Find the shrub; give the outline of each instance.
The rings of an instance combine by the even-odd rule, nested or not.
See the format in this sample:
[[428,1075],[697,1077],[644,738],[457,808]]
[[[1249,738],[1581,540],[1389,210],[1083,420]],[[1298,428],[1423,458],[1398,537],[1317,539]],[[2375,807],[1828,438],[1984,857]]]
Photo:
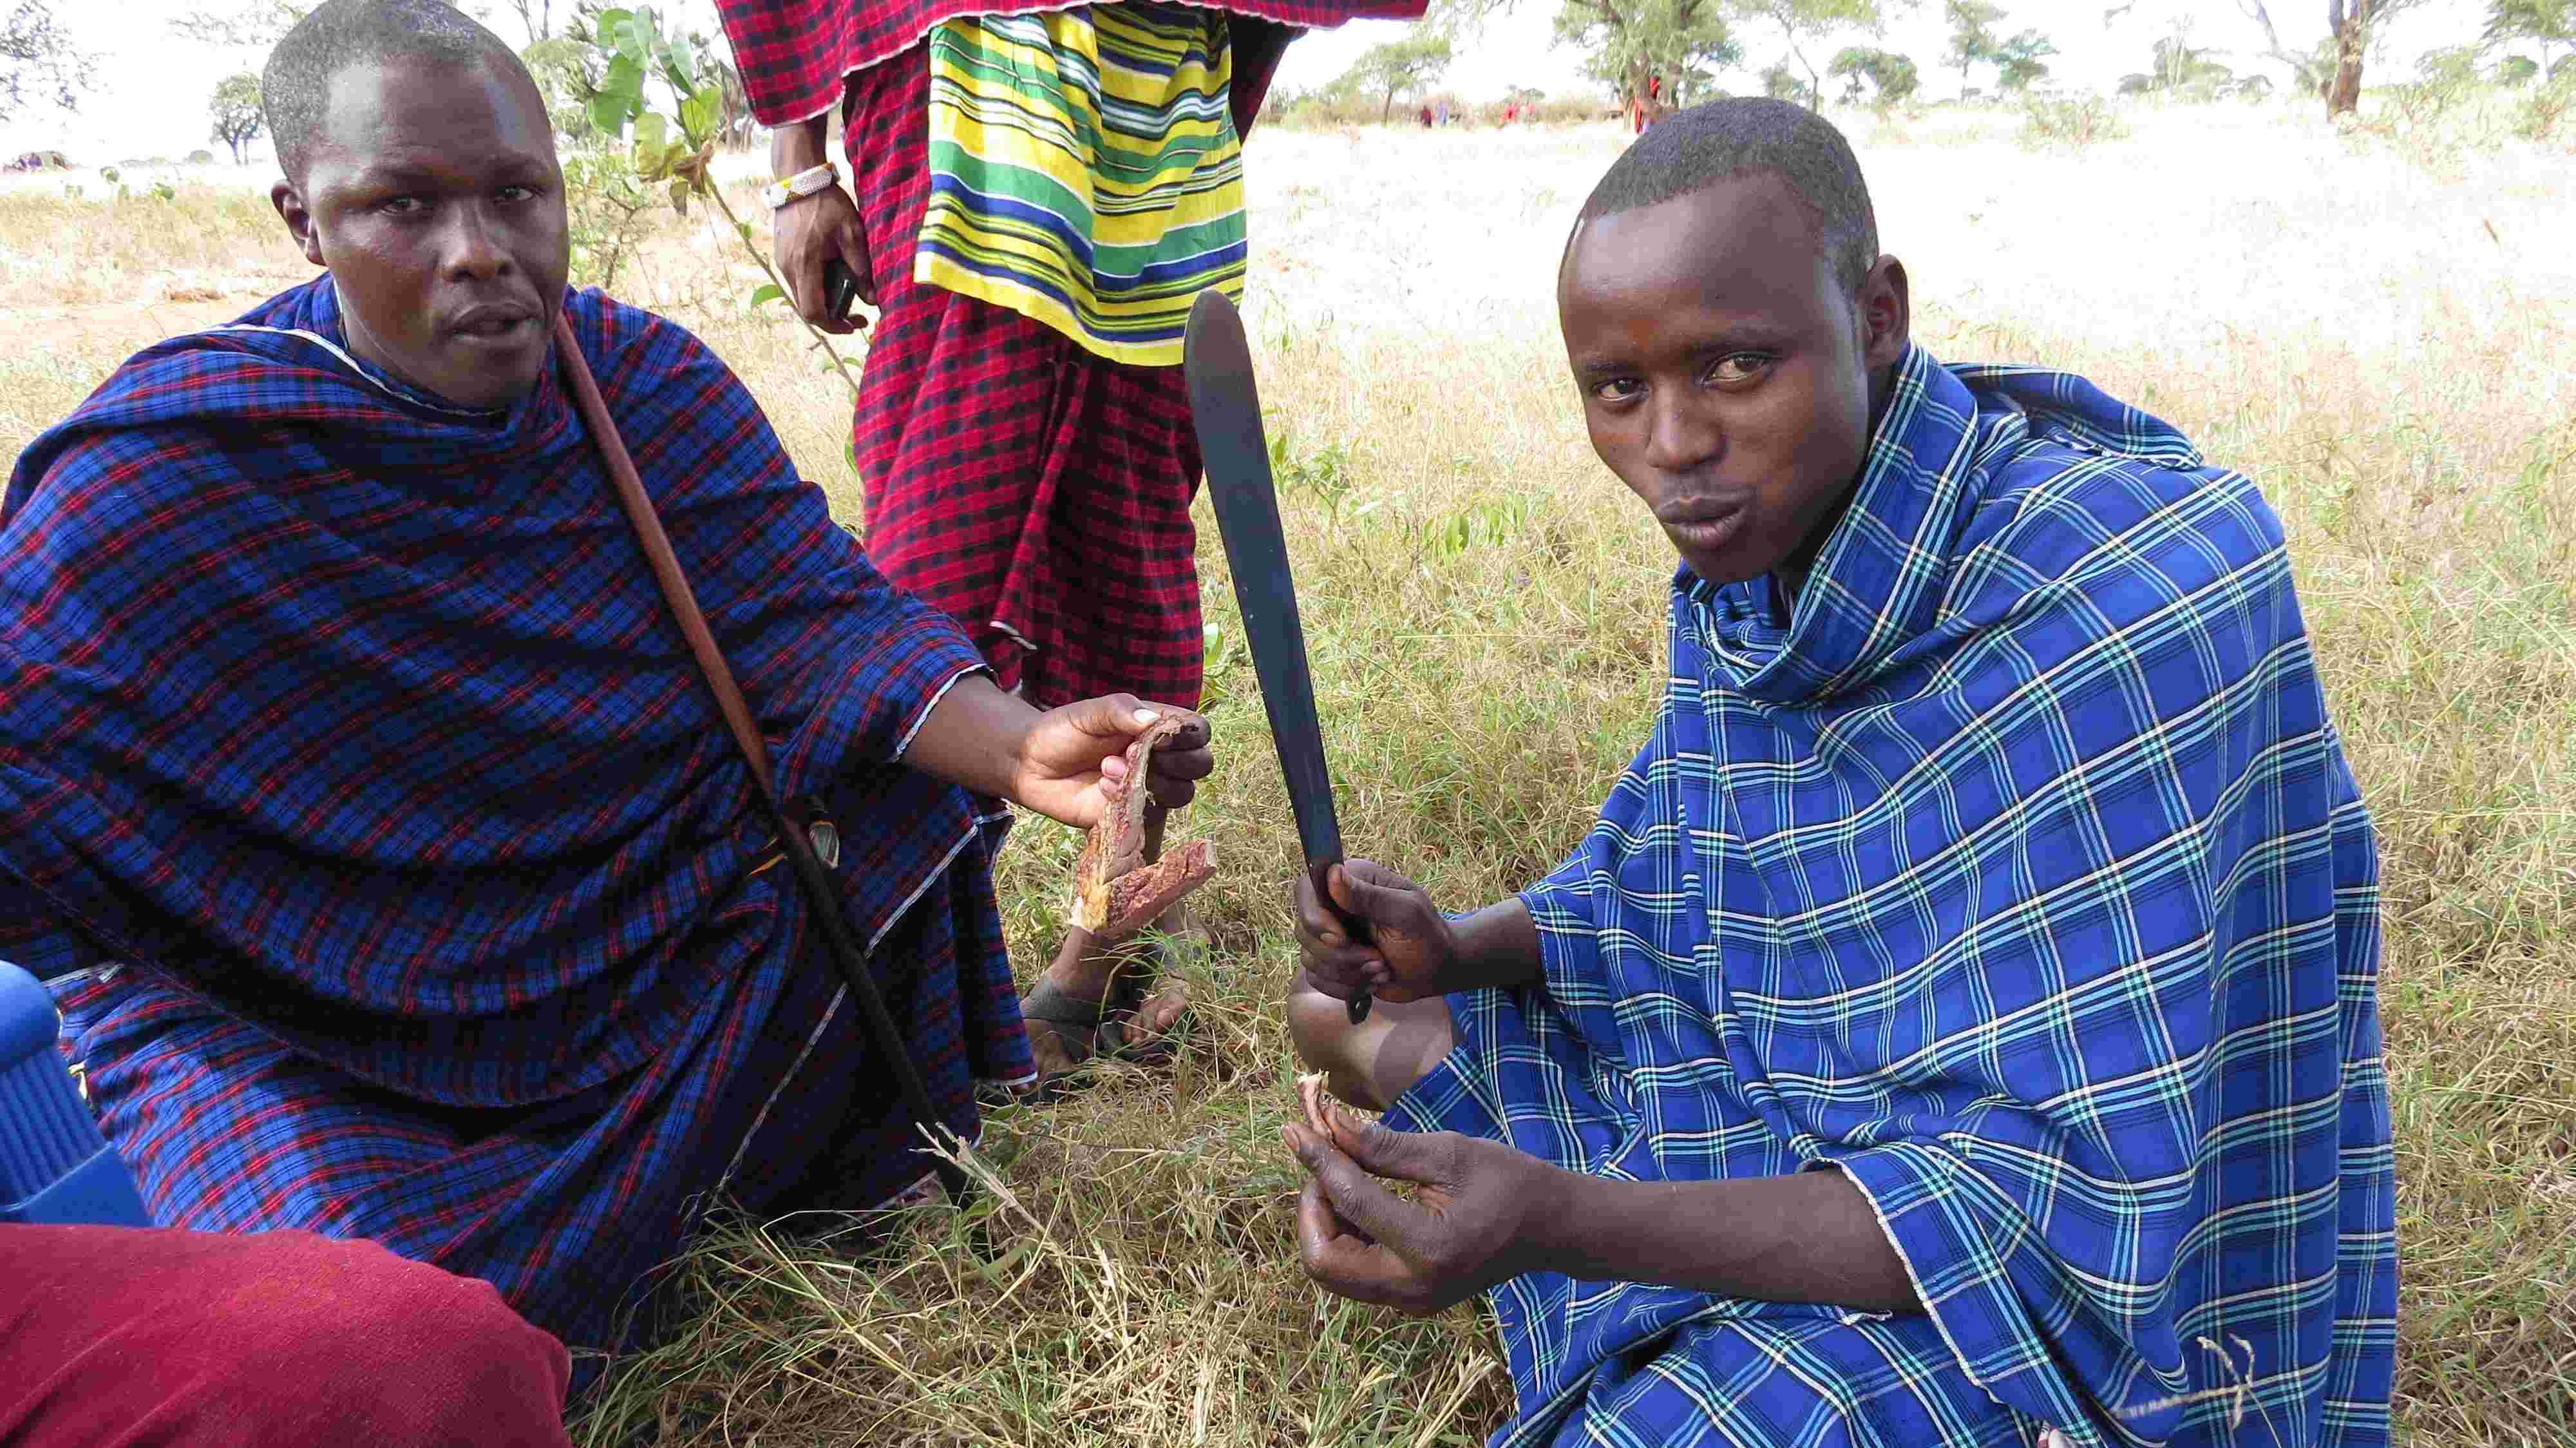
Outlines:
[[2528,140],[2547,141],[2556,134],[2571,108],[2576,108],[2576,69],[2568,68],[2563,64],[2548,82],[2536,87],[2521,102],[2516,111],[2514,129],[2516,134]]
[[562,160],[571,252],[571,277],[576,284],[591,284],[613,293],[621,266],[652,227],[652,209],[665,198],[643,180],[625,146],[594,143],[569,152]]
[[2090,92],[2078,95],[2029,97],[2024,104],[2024,120],[2020,135],[2025,144],[2037,147],[2057,144],[2077,151],[2127,134],[2115,105]]

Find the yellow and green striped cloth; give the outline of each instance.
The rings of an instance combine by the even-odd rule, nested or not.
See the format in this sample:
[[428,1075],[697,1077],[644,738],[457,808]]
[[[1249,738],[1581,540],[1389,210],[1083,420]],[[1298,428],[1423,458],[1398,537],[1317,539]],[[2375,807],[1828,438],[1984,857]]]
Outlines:
[[1240,299],[1246,249],[1239,144],[1228,107],[1230,52],[1223,12],[1196,6],[1126,1],[1045,12],[957,17],[930,34],[929,200],[915,254],[914,279],[1005,307],[1049,325],[1104,359],[1139,365],[1178,365],[1189,303],[1211,285]]

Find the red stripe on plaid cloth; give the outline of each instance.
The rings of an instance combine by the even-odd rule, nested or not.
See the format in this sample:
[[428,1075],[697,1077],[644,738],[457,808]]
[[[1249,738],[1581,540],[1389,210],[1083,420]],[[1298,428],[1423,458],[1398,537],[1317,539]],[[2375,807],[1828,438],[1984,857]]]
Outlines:
[[[757,120],[770,127],[783,126],[825,112],[838,97],[844,77],[911,50],[940,22],[962,15],[1010,14],[1074,8],[1064,0],[718,0],[718,11]],[[1299,29],[1330,28],[1356,18],[1419,18],[1426,0],[1228,0],[1225,11]],[[1238,83],[1256,106],[1275,65],[1280,47],[1266,42],[1238,73]],[[1238,130],[1249,130],[1249,110],[1238,110]]]
[[854,422],[854,449],[866,491],[869,556],[890,580],[959,620],[1006,685],[1019,685],[1042,708],[1118,690],[1194,709],[1198,705],[1203,649],[1191,503],[1202,468],[1180,369],[1131,367],[1099,359],[1049,327],[1001,307],[912,281],[912,252],[928,193],[925,127],[928,63],[918,55],[852,77],[847,125],[854,144],[873,159],[860,200],[882,312],[868,351]]

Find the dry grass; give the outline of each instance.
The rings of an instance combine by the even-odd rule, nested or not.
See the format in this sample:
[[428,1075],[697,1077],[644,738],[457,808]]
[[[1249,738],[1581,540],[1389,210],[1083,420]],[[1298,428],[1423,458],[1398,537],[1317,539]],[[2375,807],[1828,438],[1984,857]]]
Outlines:
[[[2021,148],[2012,117],[1941,111],[1915,129],[1857,124],[1889,248],[1910,263],[1921,338],[1945,357],[2014,357],[2082,370],[2260,478],[2288,522],[2332,703],[2382,830],[2389,904],[2384,996],[2402,1178],[2401,1422],[2416,1444],[2576,1443],[2576,908],[2576,252],[2576,167],[2527,146],[2417,154],[2264,108],[2133,113],[2127,138],[2074,155]],[[1167,1075],[1119,1071],[1072,1105],[996,1117],[980,1160],[998,1174],[975,1216],[921,1210],[862,1242],[848,1222],[722,1233],[684,1266],[698,1310],[666,1348],[619,1365],[580,1431],[602,1444],[655,1424],[670,1443],[1468,1444],[1498,1423],[1509,1397],[1487,1326],[1470,1310],[1414,1322],[1320,1299],[1295,1270],[1288,1226],[1294,1167],[1277,1144],[1293,1068],[1277,1006],[1290,970],[1283,898],[1294,841],[1207,521],[1212,712],[1230,759],[1186,826],[1226,840],[1228,869],[1203,896],[1219,950],[1191,974],[1203,1046]],[[1661,653],[1662,543],[1589,454],[1560,375],[1546,288],[1566,219],[1620,142],[1609,130],[1436,134],[1402,131],[1256,136],[1254,322],[1317,677],[1353,849],[1407,864],[1448,904],[1489,900],[1544,870],[1572,844],[1651,715]],[[177,271],[295,274],[281,247],[231,237],[231,202],[183,195],[187,225],[112,235],[105,216],[0,199],[0,306],[85,304],[38,347],[0,352],[0,430],[20,441],[148,335],[154,318],[118,303]],[[777,321],[743,312],[752,277],[698,229],[669,228],[628,291],[696,327],[751,380],[800,462],[854,518],[857,492],[842,459],[847,397]],[[1024,961],[1053,939],[1072,838],[1040,823],[1013,837],[1001,892]]]

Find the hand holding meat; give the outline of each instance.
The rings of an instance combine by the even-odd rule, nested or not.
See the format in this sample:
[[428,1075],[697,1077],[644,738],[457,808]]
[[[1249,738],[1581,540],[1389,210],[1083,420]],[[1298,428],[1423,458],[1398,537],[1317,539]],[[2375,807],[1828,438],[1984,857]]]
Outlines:
[[1355,941],[1342,921],[1316,898],[1310,879],[1301,872],[1296,883],[1297,936],[1307,977],[1321,993],[1347,1001],[1365,984],[1379,999],[1402,1003],[1445,993],[1457,950],[1451,925],[1418,884],[1370,860],[1352,860],[1331,868],[1328,881],[1336,906],[1371,925],[1374,943]]
[[1195,714],[1117,694],[1080,701],[1043,713],[1030,725],[1015,762],[1009,798],[1072,827],[1089,829],[1109,813],[1114,797],[1125,798],[1129,777],[1128,751],[1133,742],[1171,713],[1189,721],[1167,742],[1152,752],[1143,785],[1152,801],[1177,809],[1194,798],[1195,783],[1213,770],[1206,722]]
[[[1543,1266],[1526,1225],[1544,1217],[1554,1180],[1566,1174],[1510,1146],[1453,1133],[1401,1133],[1376,1122],[1366,1122],[1308,1092],[1307,1121],[1286,1127],[1286,1142],[1310,1175],[1300,1197],[1297,1225],[1301,1262],[1310,1278],[1334,1294],[1418,1314],[1440,1311],[1510,1278]],[[1412,1202],[1391,1191],[1378,1177],[1418,1184]]]
[[[1073,923],[1100,944],[1116,943],[1149,927],[1184,896],[1211,877],[1215,866],[1213,844],[1202,839],[1173,846],[1150,861],[1147,816],[1151,793],[1139,781],[1152,781],[1161,753],[1194,732],[1204,737],[1206,723],[1193,713],[1168,709],[1126,745],[1123,771],[1104,777],[1100,787],[1107,807],[1092,828],[1074,871]],[[1187,780],[1176,782],[1176,788],[1191,788]]]

